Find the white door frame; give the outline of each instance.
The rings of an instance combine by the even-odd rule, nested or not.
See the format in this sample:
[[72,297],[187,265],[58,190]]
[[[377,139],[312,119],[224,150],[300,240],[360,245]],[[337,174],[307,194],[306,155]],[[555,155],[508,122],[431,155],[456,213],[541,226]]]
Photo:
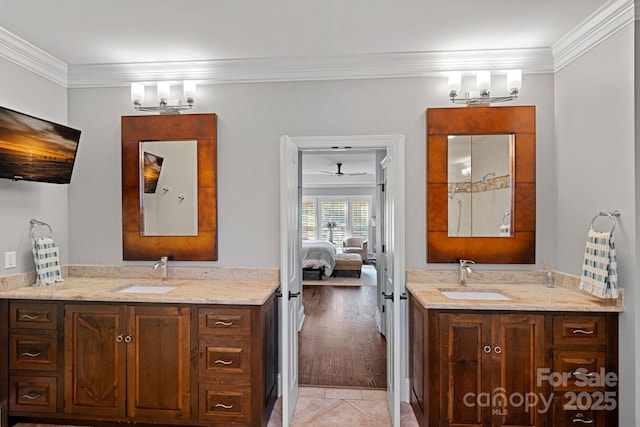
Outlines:
[[[405,187],[404,168],[405,158],[404,135],[394,134],[388,135],[325,136],[303,137],[294,137],[282,136],[281,141],[287,141],[297,147],[297,151],[315,149],[329,149],[333,147],[341,147],[387,149],[387,156],[394,160],[388,188],[393,214],[393,241],[389,243],[394,252],[393,260],[394,266],[394,302],[395,306],[393,324],[393,343],[388,343],[388,348],[395,362],[392,371],[386,374],[392,377],[392,390],[387,390],[392,397],[390,401],[391,417],[395,427],[400,426],[400,399],[405,393],[403,389],[404,380],[403,360],[401,348],[406,342],[401,333],[406,333],[401,326],[404,322],[405,304],[400,298],[405,288]],[[281,247],[281,257],[280,280],[283,299],[287,297],[289,290],[289,282],[286,277],[291,265],[287,247]],[[281,389],[284,408],[293,408],[296,396],[291,396],[294,402],[290,402],[289,387],[282,387],[291,381],[289,369],[282,366]],[[297,201],[288,200],[287,194],[282,192],[286,186],[281,184],[281,216],[286,214],[290,208],[298,209]],[[288,162],[283,159],[280,170],[281,183],[286,182]],[[286,245],[288,228],[281,220],[281,245]],[[289,340],[282,339],[281,355],[292,354],[287,347]],[[283,410],[283,427],[289,427],[290,420]],[[283,331],[284,336],[291,335],[291,331]],[[290,363],[285,356],[281,363]],[[285,321],[280,324],[290,324]],[[282,316],[288,315],[283,311]]]

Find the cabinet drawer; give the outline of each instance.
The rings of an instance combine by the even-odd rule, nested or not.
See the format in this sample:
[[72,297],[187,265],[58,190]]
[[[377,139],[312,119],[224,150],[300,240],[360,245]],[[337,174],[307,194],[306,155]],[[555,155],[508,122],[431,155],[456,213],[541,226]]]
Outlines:
[[553,427],[581,426],[598,427],[605,427],[605,409],[597,410],[593,409],[605,404],[605,402],[595,402],[600,399],[600,394],[585,393],[574,399],[573,395],[555,397],[553,405]]
[[42,377],[10,376],[10,386],[9,409],[15,411],[42,412],[56,412],[56,399],[57,382],[55,377]]
[[199,347],[200,360],[199,361],[199,372],[201,376],[214,376],[218,374],[236,374],[241,375],[246,374],[250,374],[251,368],[251,347],[250,342],[241,340],[200,340]]
[[605,365],[606,367],[606,357],[604,352],[574,351],[554,351],[553,364],[553,372],[563,374],[563,380],[554,380],[554,385],[556,390],[566,390],[585,391],[600,390],[604,389],[604,385],[606,378]]
[[11,334],[9,341],[10,354],[9,357],[9,365],[10,369],[38,370],[53,371],[57,370],[57,336],[43,335],[27,335]]
[[246,336],[251,334],[251,308],[199,308],[199,334],[205,334],[228,335],[239,335]]
[[12,302],[10,305],[10,328],[33,329],[48,329],[53,330],[57,329],[57,305],[50,303],[16,303]]
[[248,423],[251,421],[251,395],[249,387],[220,386],[200,383],[199,392],[199,419],[202,421],[211,420],[209,421]]
[[606,344],[606,317],[597,315],[591,316],[574,316],[568,315],[566,316],[554,316],[553,324],[554,344]]

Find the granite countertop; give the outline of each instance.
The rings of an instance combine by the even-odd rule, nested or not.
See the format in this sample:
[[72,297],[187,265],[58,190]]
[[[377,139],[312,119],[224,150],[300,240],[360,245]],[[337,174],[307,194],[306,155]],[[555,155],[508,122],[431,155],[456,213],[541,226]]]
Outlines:
[[[462,289],[458,284],[432,283],[407,283],[407,289],[425,309],[455,309],[478,310],[523,311],[569,311],[592,312],[620,312],[624,311],[621,297],[615,300],[598,298],[580,290],[559,286],[549,288],[540,283],[498,283],[470,284]],[[494,290],[513,298],[509,300],[480,300],[466,299],[462,300],[450,299],[441,293],[439,289],[456,290]]]
[[[0,292],[0,298],[9,299],[30,299],[60,301],[136,302],[149,303],[222,304],[263,305],[279,286],[278,280],[219,280],[179,279],[162,282],[158,279],[134,278],[72,277],[66,277],[63,282],[45,286],[24,286]],[[132,284],[151,286],[178,286],[174,290],[164,293],[118,293],[117,291]]]

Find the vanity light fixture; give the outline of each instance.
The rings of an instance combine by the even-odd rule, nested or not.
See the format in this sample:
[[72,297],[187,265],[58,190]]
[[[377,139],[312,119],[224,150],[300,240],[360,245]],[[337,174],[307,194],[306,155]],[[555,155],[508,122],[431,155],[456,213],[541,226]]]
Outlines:
[[450,100],[454,103],[461,104],[474,104],[472,105],[495,103],[515,100],[518,96],[522,83],[522,70],[509,70],[507,73],[507,89],[510,95],[504,96],[491,96],[490,88],[491,84],[491,75],[489,71],[478,71],[476,74],[476,81],[477,93],[466,92],[464,98],[458,98],[458,93],[461,87],[462,76],[462,72],[452,72],[449,74],[448,87]]
[[186,104],[182,104],[180,100],[176,105],[169,105],[169,99],[171,87],[171,82],[157,82],[157,97],[159,105],[155,106],[143,106],[145,90],[144,84],[135,82],[131,84],[131,98],[135,109],[139,111],[158,112],[162,114],[178,114],[183,111],[192,109],[195,101],[196,91],[196,82],[188,80],[183,82],[183,91]]

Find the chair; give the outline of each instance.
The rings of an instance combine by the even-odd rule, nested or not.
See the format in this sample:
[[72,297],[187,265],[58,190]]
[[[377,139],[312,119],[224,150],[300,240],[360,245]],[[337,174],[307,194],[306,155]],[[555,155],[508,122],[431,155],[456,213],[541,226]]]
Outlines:
[[368,259],[368,243],[367,239],[356,237],[348,237],[343,242],[343,253],[359,254],[361,256],[363,263],[366,263]]

